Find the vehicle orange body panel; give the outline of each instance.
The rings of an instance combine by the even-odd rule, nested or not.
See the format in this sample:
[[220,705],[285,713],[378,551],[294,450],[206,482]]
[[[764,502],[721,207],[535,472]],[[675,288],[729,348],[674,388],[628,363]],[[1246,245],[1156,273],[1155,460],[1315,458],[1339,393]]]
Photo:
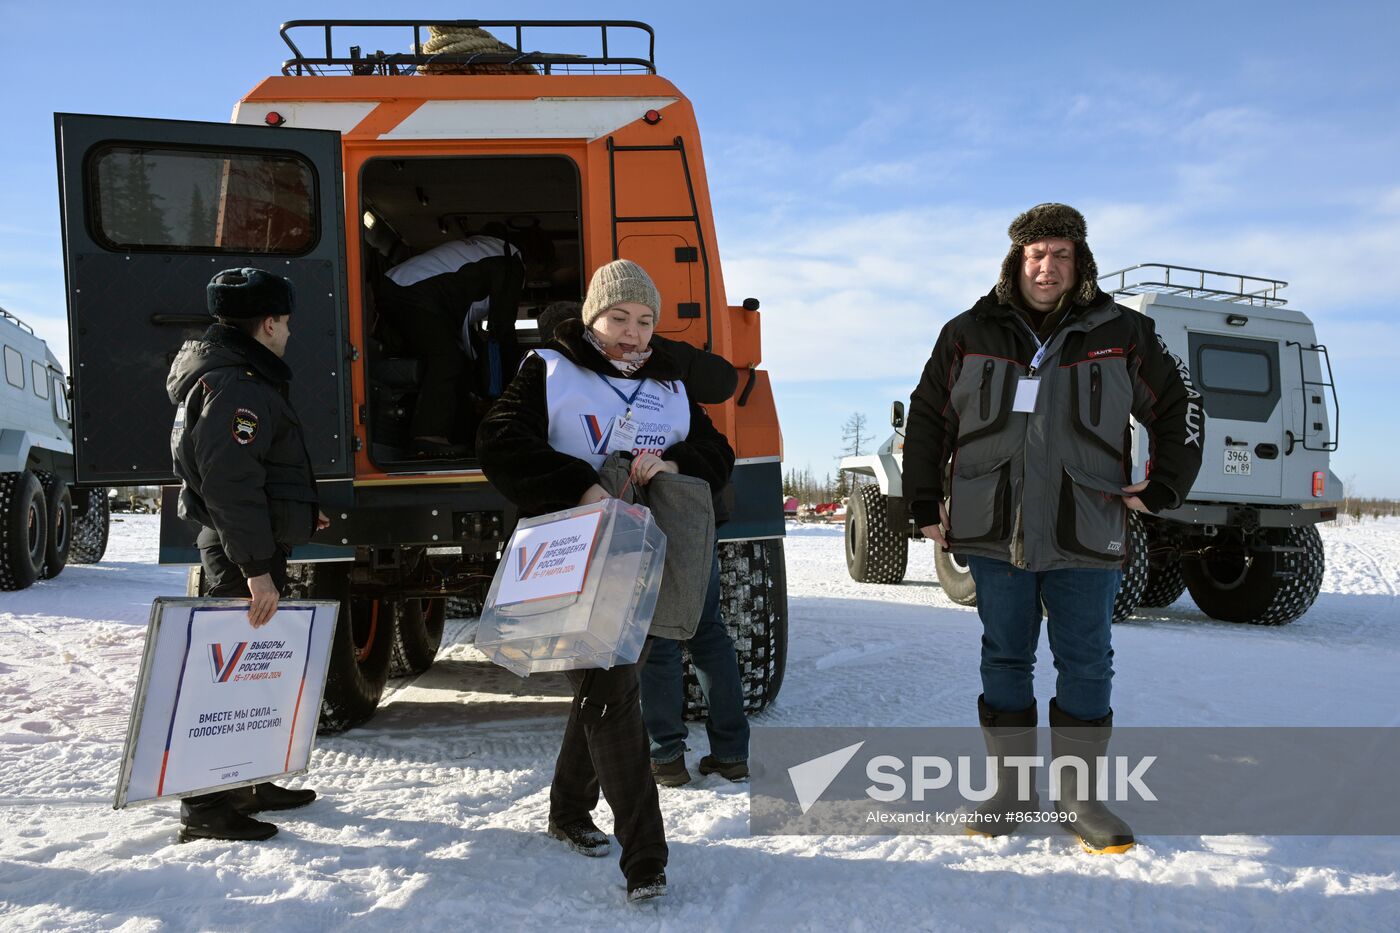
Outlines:
[[[761,370],[760,313],[727,304],[697,122],[689,101],[666,79],[651,75],[434,75],[430,76],[284,76],[268,78],[243,98],[235,112],[236,123],[262,123],[268,112],[276,112],[289,124],[342,130],[350,339],[354,347],[364,347],[364,281],[358,221],[361,211],[360,176],[367,160],[389,157],[490,155],[562,155],[574,161],[579,171],[585,282],[595,267],[614,259],[613,197],[617,216],[659,219],[616,224],[617,254],[638,261],[653,275],[664,301],[657,333],[700,346],[706,345],[705,318],[681,319],[673,312],[678,301],[698,303],[703,312],[708,287],[712,349],[740,369],[739,390],[731,401],[706,408],[718,428],[729,437],[739,459],[781,457],[781,437],[769,379]],[[536,102],[584,105],[637,98],[637,113],[621,125],[593,138],[531,138],[512,128],[509,135],[483,136],[481,129],[463,124],[460,136],[451,128],[396,139],[394,133],[428,105],[451,112],[451,102]],[[357,423],[356,481],[367,484],[404,481],[405,473],[387,474],[370,461],[364,425]],[[692,182],[688,189],[680,155],[674,151],[608,151],[613,146],[670,146],[679,139]],[[702,246],[709,269],[707,284],[701,262],[676,262],[673,246]],[[366,376],[363,365],[351,367],[355,410],[366,404]],[[700,244],[696,242],[694,222],[667,218],[691,216],[699,217]],[[463,482],[480,478],[479,471],[453,473]],[[661,117],[651,125],[644,118],[650,109]],[[646,99],[666,101],[658,107],[646,106]]]

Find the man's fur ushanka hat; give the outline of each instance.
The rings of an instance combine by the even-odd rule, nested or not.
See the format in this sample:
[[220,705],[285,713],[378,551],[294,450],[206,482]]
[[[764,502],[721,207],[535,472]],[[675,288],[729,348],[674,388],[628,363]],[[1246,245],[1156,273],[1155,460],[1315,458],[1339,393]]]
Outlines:
[[1075,260],[1077,283],[1073,296],[1074,304],[1087,305],[1093,302],[1099,291],[1097,284],[1098,274],[1097,265],[1087,242],[1087,225],[1082,214],[1068,205],[1050,202],[1037,205],[1020,214],[1010,225],[1008,232],[1013,244],[1004,261],[996,288],[997,297],[1003,303],[1010,303],[1019,288],[1019,267],[1025,246],[1040,240],[1051,238],[1067,239],[1075,243]]
[[211,315],[223,321],[251,320],[268,316],[280,316],[292,314],[295,306],[295,288],[289,279],[251,266],[225,270],[216,274],[206,287],[207,308]]

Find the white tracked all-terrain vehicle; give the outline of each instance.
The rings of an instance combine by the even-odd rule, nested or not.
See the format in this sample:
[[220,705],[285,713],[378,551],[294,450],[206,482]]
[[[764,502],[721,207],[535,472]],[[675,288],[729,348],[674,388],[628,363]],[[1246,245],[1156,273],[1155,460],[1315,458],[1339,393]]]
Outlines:
[[100,560],[106,548],[109,514],[106,488],[73,489],[74,471],[71,416],[66,375],[44,341],[24,322],[0,307],[0,350],[3,354],[4,381],[0,383],[0,590],[21,590],[38,580],[56,577],[68,563],[91,563]]
[[[1140,607],[1167,607],[1187,591],[1204,614],[1219,620],[1272,626],[1291,622],[1309,610],[1320,590],[1326,560],[1317,524],[1335,519],[1343,486],[1329,468],[1330,454],[1337,449],[1339,410],[1329,357],[1306,314],[1283,307],[1282,281],[1149,262],[1103,276],[1100,284],[1122,305],[1150,316],[1169,349],[1186,364],[1205,410],[1202,468],[1182,506],[1152,516],[1129,512],[1129,549],[1113,621],[1123,621]],[[854,580],[872,583],[900,583],[905,576],[909,539],[922,537],[905,509],[901,482],[905,406],[895,401],[891,419],[895,431],[873,455],[843,458],[839,469],[875,480],[855,486],[846,514],[847,567]],[[959,556],[937,547],[934,566],[944,591],[959,604],[976,605],[976,587]],[[1150,454],[1148,433],[1134,421],[1131,427],[1133,481],[1144,479]]]

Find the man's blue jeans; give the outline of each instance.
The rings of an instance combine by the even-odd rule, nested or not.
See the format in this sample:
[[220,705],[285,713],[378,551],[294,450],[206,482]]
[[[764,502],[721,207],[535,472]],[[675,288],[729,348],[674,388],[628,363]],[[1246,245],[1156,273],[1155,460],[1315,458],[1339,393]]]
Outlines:
[[1111,626],[1113,605],[1122,578],[1120,569],[1066,569],[1038,572],[1022,570],[1004,561],[970,555],[965,558],[976,583],[978,613],[982,621],[981,670],[984,700],[994,710],[1011,712],[1026,709],[1035,702],[1032,680],[1044,602],[1050,644],[1057,672],[1056,703],[1063,711],[1080,720],[1095,720],[1109,714],[1112,674]]
[[[699,683],[709,707],[706,723],[711,755],[721,762],[745,761],[748,756],[749,730],[735,648],[719,612],[720,588],[718,553],[716,548],[708,590],[698,626],[692,638],[686,642]],[[684,698],[682,641],[655,637],[640,679],[643,719],[649,736],[651,760],[661,764],[683,756],[687,729],[684,719]]]

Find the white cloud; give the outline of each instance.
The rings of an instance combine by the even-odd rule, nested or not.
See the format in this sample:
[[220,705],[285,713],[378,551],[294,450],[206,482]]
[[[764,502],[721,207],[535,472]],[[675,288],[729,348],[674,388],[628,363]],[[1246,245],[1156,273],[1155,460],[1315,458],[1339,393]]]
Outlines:
[[[992,287],[1007,247],[1005,226],[1018,207],[903,210],[856,217],[808,213],[799,229],[751,229],[726,245],[725,282],[731,294],[761,298],[765,365],[779,381],[792,382],[908,376],[911,387],[943,323],[969,306]],[[1161,262],[1285,279],[1292,283],[1282,294],[1317,323],[1319,339],[1332,348],[1334,363],[1346,364],[1390,355],[1400,342],[1400,323],[1379,325],[1369,322],[1389,300],[1377,292],[1378,270],[1389,268],[1400,253],[1400,217],[1360,214],[1322,226],[1301,217],[1287,224],[1204,226],[1181,208],[1166,204],[1101,202],[1081,205],[1090,223],[1090,240],[1103,273],[1140,262]]]

